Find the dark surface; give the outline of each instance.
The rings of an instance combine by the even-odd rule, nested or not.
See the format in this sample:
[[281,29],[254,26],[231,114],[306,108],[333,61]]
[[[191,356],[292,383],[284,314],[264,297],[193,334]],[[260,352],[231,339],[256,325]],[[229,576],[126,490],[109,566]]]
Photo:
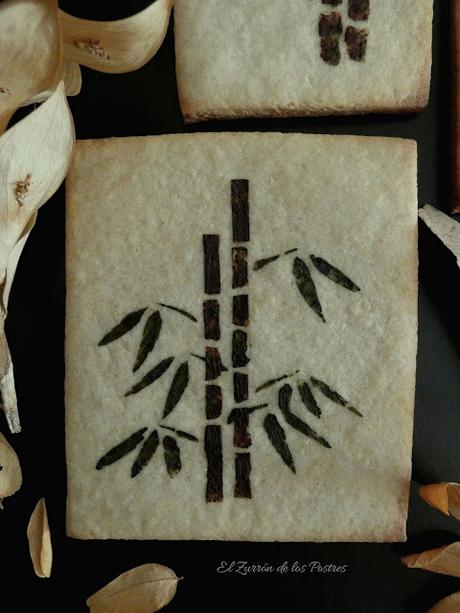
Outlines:
[[[23,253],[11,296],[7,331],[14,360],[23,433],[10,438],[21,459],[24,475],[23,488],[7,501],[0,517],[0,611],[58,610],[70,613],[85,611],[85,598],[124,570],[149,561],[168,565],[184,578],[168,611],[181,613],[192,608],[204,612],[228,611],[378,613],[425,612],[436,600],[460,589],[460,580],[405,568],[400,564],[399,555],[443,545],[456,539],[460,525],[426,506],[416,495],[418,484],[443,480],[460,481],[460,406],[460,335],[458,321],[460,314],[460,273],[453,257],[422,224],[420,228],[420,324],[413,461],[413,483],[406,544],[265,544],[206,542],[83,542],[65,537],[65,478],[63,386],[64,295],[64,193],[62,188],[43,209]],[[417,139],[419,146],[419,202],[446,206],[448,181],[448,14],[445,0],[435,0],[433,81],[429,109],[417,117],[314,118],[310,119],[215,122],[184,129],[177,98],[172,27],[158,55],[146,67],[127,75],[107,75],[83,69],[83,91],[71,102],[78,138],[137,135],[192,131],[256,130],[341,133],[398,136]],[[42,581],[34,576],[29,558],[26,536],[27,521],[37,499],[46,495],[52,531],[55,558],[52,579]],[[247,576],[217,573],[221,561],[243,560],[257,564],[307,563],[317,560],[324,564],[348,565],[346,573],[263,574]],[[65,1],[61,7],[82,17],[98,19],[120,18],[141,8],[149,2],[114,3]],[[6,435],[6,424],[2,418],[0,428]]]

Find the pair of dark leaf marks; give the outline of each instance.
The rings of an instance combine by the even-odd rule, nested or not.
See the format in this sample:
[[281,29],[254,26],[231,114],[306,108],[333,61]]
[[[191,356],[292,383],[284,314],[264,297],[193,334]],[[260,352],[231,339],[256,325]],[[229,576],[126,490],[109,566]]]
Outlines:
[[[356,416],[363,417],[362,413],[326,383],[313,377],[310,378],[311,386],[307,381],[297,380],[297,389],[300,399],[310,413],[317,418],[321,418],[321,409],[312,391],[312,387],[316,388],[327,398],[336,404],[347,409]],[[325,448],[331,447],[327,440],[320,435],[304,421],[292,412],[291,407],[292,396],[294,391],[292,385],[285,383],[278,390],[278,406],[285,421],[291,428],[314,440]],[[270,413],[264,419],[263,426],[270,442],[283,461],[294,474],[296,472],[293,455],[288,444],[284,430],[275,414]],[[298,373],[287,374],[267,381],[256,388],[256,393],[273,386],[298,374]]]
[[[142,428],[107,452],[97,463],[96,468],[99,470],[121,459],[127,455],[142,443],[139,453],[132,467],[131,476],[136,477],[150,461],[155,453],[160,443],[160,437],[157,429],[153,430],[148,437],[143,439],[148,428]],[[162,328],[162,319],[160,310],[155,310],[146,320],[141,340],[133,368],[133,372],[137,371],[143,364],[156,345]],[[181,471],[180,447],[175,437],[193,441],[199,441],[197,437],[187,432],[160,424],[160,428],[171,431],[175,436],[167,435],[162,438],[164,458],[168,474],[173,477]],[[162,418],[165,419],[175,409],[187,388],[189,381],[189,364],[186,360],[178,366],[174,375],[165,401]],[[127,315],[99,341],[99,347],[117,340],[129,332],[139,324],[148,308],[142,308]],[[152,384],[168,371],[175,358],[170,356],[160,361],[141,378],[124,396],[128,396],[136,394]],[[156,303],[159,307],[173,311],[197,323],[196,318],[188,312],[175,306],[163,303]]]
[[[307,304],[322,321],[326,322],[318,295],[317,289],[309,267],[302,258],[294,257],[292,267],[292,273],[295,279],[299,291]],[[324,259],[313,255],[309,255],[315,269],[327,278],[335,283],[352,292],[357,292],[361,290],[347,275]],[[253,268],[256,271],[260,270],[269,264],[277,260],[284,255],[292,254],[298,249],[292,249],[282,253],[267,257],[256,261]]]

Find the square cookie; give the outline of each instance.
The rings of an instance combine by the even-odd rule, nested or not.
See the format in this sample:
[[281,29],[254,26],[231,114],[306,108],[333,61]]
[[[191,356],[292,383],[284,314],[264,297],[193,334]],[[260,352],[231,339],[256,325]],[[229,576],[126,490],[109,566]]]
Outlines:
[[174,12],[175,27],[177,83],[182,111],[186,122],[225,118],[291,116],[420,111],[427,105],[430,86],[433,0],[288,0],[176,0]]
[[410,140],[365,137],[234,133],[160,136],[80,142],[67,185],[66,419],[68,478],[68,535],[80,538],[167,539],[219,539],[265,541],[395,541],[404,539],[410,473],[416,346],[417,294],[417,222],[416,145]]

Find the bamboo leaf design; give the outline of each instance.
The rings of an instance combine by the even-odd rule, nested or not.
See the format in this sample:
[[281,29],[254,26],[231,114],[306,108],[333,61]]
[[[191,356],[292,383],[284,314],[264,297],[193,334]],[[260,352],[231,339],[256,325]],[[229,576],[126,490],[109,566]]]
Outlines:
[[256,393],[268,388],[271,387],[277,383],[293,376],[299,372],[300,371],[295,371],[295,373],[293,373],[285,374],[276,378],[273,378],[266,381],[259,385],[255,390]]
[[162,325],[162,319],[159,311],[155,311],[147,320],[145,325],[141,342],[133,369],[133,372],[136,372],[144,362],[149,354],[154,348],[157,341],[158,340]]
[[179,402],[187,387],[189,382],[189,369],[188,362],[183,362],[178,368],[173,378],[164,407],[163,418],[167,417],[173,410]]
[[359,417],[363,417],[363,414],[357,409],[353,406],[344,398],[337,392],[324,382],[313,377],[310,378],[312,385],[321,391],[320,392],[334,403],[346,408],[351,412]]
[[[206,363],[206,357],[198,354],[192,353],[190,353],[191,356],[203,362],[204,363]],[[221,366],[222,372],[228,372],[228,369],[222,362]]]
[[108,451],[105,455],[101,457],[96,466],[96,470],[100,470],[106,466],[110,465],[115,462],[124,457],[136,448],[144,438],[144,434],[147,429],[146,427],[135,432],[129,437]]
[[227,423],[230,424],[234,422],[238,415],[249,415],[258,410],[268,407],[268,403],[264,403],[258,405],[247,407],[239,406],[231,411],[227,419]]
[[170,436],[164,436],[163,441],[164,457],[167,471],[171,478],[175,477],[180,471],[181,467],[180,450],[175,439]]
[[324,322],[326,321],[322,312],[322,308],[318,296],[316,288],[309,269],[306,263],[301,258],[295,257],[293,264],[293,273],[299,290],[305,301],[310,307],[320,318]]
[[135,461],[132,467],[131,474],[131,478],[136,477],[147,465],[150,461],[154,454],[159,444],[159,438],[157,430],[153,430],[151,434],[145,440]]
[[282,256],[291,254],[299,250],[298,248],[294,248],[286,251],[285,252],[257,260],[253,266],[253,271],[257,271],[263,268],[269,264],[277,260]]
[[178,437],[183,438],[190,441],[197,442],[200,440],[195,436],[185,431],[175,429],[175,428],[167,426],[161,425],[160,427],[163,429],[171,431],[176,433]]
[[321,257],[317,257],[310,254],[310,258],[318,271],[335,283],[351,291],[356,292],[360,291],[360,288],[347,276],[340,270],[332,265]]
[[125,398],[130,395],[136,394],[144,389],[153,383],[163,375],[167,370],[173,361],[175,357],[170,357],[161,361],[153,368],[136,384],[125,394]]
[[279,396],[278,400],[280,409],[287,423],[292,427],[308,437],[311,438],[320,444],[327,448],[331,447],[329,443],[314,430],[304,422],[297,416],[291,412],[290,405],[293,391],[291,385],[285,384],[279,391]]
[[116,340],[134,328],[139,322],[147,309],[144,308],[139,310],[132,312],[127,315],[111,330],[104,336],[98,344],[98,346],[102,346],[107,344]]
[[263,424],[264,429],[271,443],[284,462],[290,469],[294,473],[296,473],[293,457],[290,449],[286,441],[286,436],[283,428],[274,414],[268,414],[265,418]]
[[300,397],[303,403],[310,412],[314,415],[319,418],[321,415],[321,410],[317,403],[309,386],[307,382],[303,381],[298,383],[298,389]]
[[162,303],[158,302],[160,303],[156,303],[157,305],[168,309],[176,312],[183,315],[184,316],[193,321],[196,322],[198,321],[196,317],[187,311],[169,304]]

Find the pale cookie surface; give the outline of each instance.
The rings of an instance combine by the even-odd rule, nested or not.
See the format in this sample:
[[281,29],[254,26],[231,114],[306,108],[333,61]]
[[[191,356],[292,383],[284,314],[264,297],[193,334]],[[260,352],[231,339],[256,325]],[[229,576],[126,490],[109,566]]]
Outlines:
[[[234,133],[161,136],[79,142],[67,186],[66,422],[68,477],[67,532],[77,538],[212,539],[278,541],[395,541],[404,539],[410,474],[417,324],[417,219],[416,146],[413,141],[386,138]],[[219,374],[217,355],[227,369]]]
[[182,111],[186,122],[217,118],[345,114],[376,112],[408,112],[422,110],[428,102],[431,67],[433,0],[345,0],[337,2],[314,0],[176,0],[174,12],[175,26],[177,83]]

